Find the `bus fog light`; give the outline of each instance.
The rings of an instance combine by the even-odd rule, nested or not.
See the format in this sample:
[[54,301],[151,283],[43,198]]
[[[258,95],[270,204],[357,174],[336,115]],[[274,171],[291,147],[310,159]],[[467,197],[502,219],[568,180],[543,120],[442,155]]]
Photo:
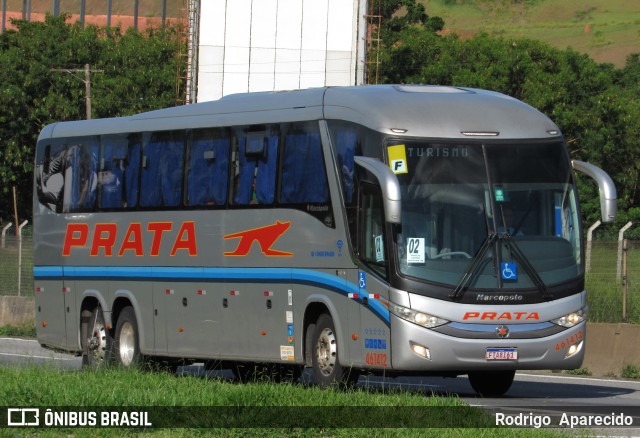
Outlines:
[[430,353],[429,349],[427,347],[411,342],[410,343],[411,349],[412,349],[414,353],[429,360],[431,360]]
[[573,344],[568,348],[567,353],[565,357],[565,359],[570,357],[581,351],[583,345],[583,341],[580,341],[579,343]]

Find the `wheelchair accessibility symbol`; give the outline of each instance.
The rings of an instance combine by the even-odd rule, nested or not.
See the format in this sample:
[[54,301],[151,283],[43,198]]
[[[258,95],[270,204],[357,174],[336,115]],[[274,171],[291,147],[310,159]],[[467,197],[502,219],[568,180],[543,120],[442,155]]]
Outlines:
[[517,268],[515,263],[511,262],[501,262],[501,276],[503,280],[508,281],[517,281],[518,279]]
[[359,288],[364,289],[366,289],[366,273],[362,272],[359,272]]

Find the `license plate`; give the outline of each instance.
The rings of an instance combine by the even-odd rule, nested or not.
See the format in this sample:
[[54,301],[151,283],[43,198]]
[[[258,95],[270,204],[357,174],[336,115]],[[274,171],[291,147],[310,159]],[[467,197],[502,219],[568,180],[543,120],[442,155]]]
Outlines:
[[518,359],[518,353],[517,348],[486,348],[485,360],[501,360],[512,361]]

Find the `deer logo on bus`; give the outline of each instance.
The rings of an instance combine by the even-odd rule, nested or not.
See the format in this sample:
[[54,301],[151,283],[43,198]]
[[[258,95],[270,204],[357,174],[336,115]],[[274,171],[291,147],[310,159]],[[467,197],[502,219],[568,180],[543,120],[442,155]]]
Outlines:
[[263,254],[269,257],[282,257],[293,256],[292,252],[276,250],[271,248],[280,237],[289,229],[291,222],[283,222],[277,221],[273,224],[232,234],[225,235],[223,239],[240,239],[239,243],[234,251],[224,253],[225,256],[248,256],[254,241],[257,241]]

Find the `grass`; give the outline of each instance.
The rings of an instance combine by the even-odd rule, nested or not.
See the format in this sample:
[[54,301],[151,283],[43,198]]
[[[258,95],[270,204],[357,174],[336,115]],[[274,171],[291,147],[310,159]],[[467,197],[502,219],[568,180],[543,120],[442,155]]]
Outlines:
[[[18,274],[21,273],[20,280],[20,295],[25,296],[33,296],[33,240],[31,236],[24,236],[22,240],[22,250],[19,249],[19,243],[14,235],[7,235],[0,246],[0,295],[19,295],[18,286],[19,281]],[[20,253],[22,254],[21,264],[19,267]]]
[[589,307],[589,322],[624,322],[640,324],[640,245],[636,242],[632,242],[631,247],[627,253],[628,258],[627,293],[626,307],[627,311],[626,320],[622,318],[623,298],[623,285],[617,280],[617,242],[594,242],[592,256],[592,263],[591,272],[587,273],[585,280],[587,293],[587,300]]
[[445,29],[466,38],[482,32],[507,38],[526,38],[543,41],[555,47],[564,48],[570,47],[580,52],[588,54],[598,62],[608,62],[620,66],[624,65],[627,55],[640,51],[640,34],[637,29],[640,22],[640,3],[623,0],[593,0],[587,3],[581,0],[538,0],[530,1],[492,0],[418,0],[426,6],[427,15],[439,16],[445,20]]
[[566,370],[565,373],[567,374],[579,376],[592,376],[592,372],[587,368],[577,368],[579,369],[570,370]]
[[629,364],[624,367],[621,372],[621,376],[622,378],[633,379],[640,379],[640,367],[637,366],[632,364]]
[[[228,381],[191,376],[175,377],[165,373],[149,373],[133,370],[108,369],[99,371],[61,371],[51,367],[34,366],[21,369],[0,367],[0,405],[29,407],[68,406],[67,410],[84,411],[116,410],[125,407],[149,412],[149,418],[159,429],[146,429],[144,435],[163,436],[185,435],[326,436],[421,436],[466,437],[493,436],[497,433],[492,416],[453,397],[442,397],[420,392],[371,390],[324,390],[314,387],[264,382],[243,385]],[[141,430],[121,428],[77,428],[69,429],[43,430],[52,436],[71,435],[75,437],[92,436],[139,436]],[[558,435],[544,431],[520,429],[500,429],[500,436],[525,437],[549,437]],[[0,436],[14,436],[15,429],[0,429]],[[231,430],[218,427],[222,425],[237,425],[241,427]],[[20,429],[27,436],[36,430]],[[275,422],[281,427],[266,427]],[[182,425],[195,426],[186,430]],[[249,429],[242,426],[258,426]]]
[[36,331],[34,322],[21,326],[13,326],[9,325],[0,327],[0,336],[8,336],[24,338],[36,338]]

